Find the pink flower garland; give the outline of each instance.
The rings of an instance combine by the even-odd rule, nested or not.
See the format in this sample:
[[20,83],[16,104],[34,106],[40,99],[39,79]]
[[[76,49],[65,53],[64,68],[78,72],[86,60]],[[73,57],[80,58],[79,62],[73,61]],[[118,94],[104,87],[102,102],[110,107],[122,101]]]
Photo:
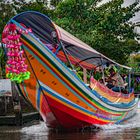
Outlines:
[[22,43],[20,40],[20,35],[23,33],[27,34],[32,31],[31,30],[31,29],[24,30],[20,29],[18,32],[16,29],[16,25],[11,23],[7,25],[4,30],[3,35],[4,39],[3,37],[2,41],[5,45],[6,43],[7,53],[8,58],[7,63],[6,70],[8,71],[7,76],[7,77],[13,81],[17,81],[15,82],[20,83],[24,80],[29,79],[30,75],[30,72],[27,71],[27,64],[25,64],[25,60],[24,55],[23,57],[24,52],[21,47]]

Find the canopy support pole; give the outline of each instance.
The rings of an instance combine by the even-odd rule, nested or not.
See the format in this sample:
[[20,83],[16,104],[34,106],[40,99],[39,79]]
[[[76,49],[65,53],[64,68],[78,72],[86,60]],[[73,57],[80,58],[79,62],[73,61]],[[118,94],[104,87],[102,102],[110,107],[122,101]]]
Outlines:
[[102,55],[101,58],[101,68],[103,81],[103,82],[105,86],[105,77],[103,68],[103,64]]
[[[131,88],[131,71],[129,69],[128,81],[128,92],[130,92]],[[133,86],[132,88],[134,88]]]
[[83,77],[84,83],[87,83],[87,72],[86,68],[83,68]]
[[64,54],[69,64],[72,69],[73,71],[74,69],[70,60],[69,59],[69,58],[65,50],[63,43],[60,41],[60,44],[62,48]]

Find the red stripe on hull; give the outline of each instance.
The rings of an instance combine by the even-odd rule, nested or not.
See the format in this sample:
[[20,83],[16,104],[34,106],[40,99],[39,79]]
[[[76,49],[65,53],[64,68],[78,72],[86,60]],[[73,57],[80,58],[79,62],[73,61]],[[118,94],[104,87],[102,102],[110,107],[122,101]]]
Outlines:
[[42,104],[40,108],[40,113],[44,121],[48,127],[56,128],[56,127],[60,126],[59,122],[57,121],[55,116],[54,115],[52,111],[52,109],[50,109],[50,107],[47,102],[47,100],[45,96],[46,95],[42,95],[42,103],[41,101]]
[[60,122],[60,126],[64,127],[65,128],[81,128],[85,126],[89,126],[93,124],[91,124],[87,123],[83,121],[81,121],[78,119],[74,117],[69,115],[66,113],[62,111],[57,109],[58,108],[52,107],[51,106],[52,111],[56,114],[54,115],[57,116],[57,120]]
[[90,126],[96,124],[101,124],[99,125],[108,124],[108,122],[106,122],[93,118],[91,118],[91,117],[81,113],[66,106],[49,97],[50,96],[46,96],[47,98],[47,100],[51,109],[57,120],[60,124],[62,127],[67,128],[80,128],[86,126]]

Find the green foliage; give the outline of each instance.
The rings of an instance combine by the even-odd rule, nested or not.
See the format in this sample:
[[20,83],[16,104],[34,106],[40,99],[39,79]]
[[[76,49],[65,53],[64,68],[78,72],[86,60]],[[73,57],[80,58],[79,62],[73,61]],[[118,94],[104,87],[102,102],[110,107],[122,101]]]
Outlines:
[[55,7],[63,0],[51,0],[50,2],[50,6],[51,5]]
[[47,14],[48,9],[47,5],[47,1],[45,0],[40,1],[40,0],[25,2],[27,1],[18,1],[14,0],[14,4],[13,5],[16,10],[17,13],[20,13],[26,11],[37,11],[42,13]]
[[56,8],[55,13],[56,17],[55,19],[56,23],[79,38],[91,46],[95,49],[107,56],[115,60],[120,63],[124,64],[132,51],[138,51],[140,46],[138,43],[135,39],[139,35],[133,32],[135,27],[135,25],[129,21],[135,14],[136,12],[140,10],[139,6],[138,8],[138,3],[135,2],[135,3],[127,7],[122,7],[121,5],[123,4],[123,0],[112,0],[112,1],[102,5],[98,6],[96,5],[101,1],[99,0],[65,0],[61,2],[60,2]]
[[129,66],[131,66],[132,67],[134,72],[136,73],[140,73],[140,54],[134,54],[130,56],[129,59],[129,63],[128,61]]
[[11,4],[7,2],[7,3],[3,0],[4,1],[0,1],[0,27],[1,25],[0,30],[0,34],[1,34],[3,29],[6,24],[15,14],[15,12]]
[[105,4],[99,6],[98,3],[103,0],[50,0],[50,4],[56,8],[51,9],[48,5],[48,0],[37,0],[28,2],[24,0],[16,1],[18,0],[13,0],[12,5],[11,3],[7,3],[3,0],[0,4],[1,9],[0,10],[0,23],[1,27],[0,28],[0,32],[2,32],[4,26],[11,17],[18,13],[29,10],[38,11],[45,14],[50,16],[57,24],[66,30],[79,38],[92,47],[98,51],[120,63],[124,64],[128,58],[131,52],[135,52],[138,51],[140,46],[136,40],[134,39],[138,37],[138,35],[132,31],[134,31],[135,25],[129,21],[140,9],[137,2],[127,7],[122,7],[123,0],[113,0]]
[[4,54],[4,52],[1,46],[0,49],[0,79],[1,77],[6,78],[5,72],[6,58]]
[[15,9],[17,13],[19,13],[27,11],[37,11],[46,15],[52,18],[54,17],[54,9],[52,9],[49,7],[48,6],[48,0],[33,0],[35,1],[29,0],[31,1],[27,2],[23,0],[24,1],[19,1],[13,0],[14,2],[13,6]]
[[140,64],[140,55],[135,55],[133,58],[135,62],[139,62]]

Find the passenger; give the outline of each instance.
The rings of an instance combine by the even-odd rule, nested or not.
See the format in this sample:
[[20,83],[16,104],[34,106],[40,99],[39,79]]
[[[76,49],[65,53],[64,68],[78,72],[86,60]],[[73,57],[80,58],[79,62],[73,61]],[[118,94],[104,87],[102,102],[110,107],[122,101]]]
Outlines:
[[117,73],[117,70],[115,66],[111,67],[112,68],[108,71],[110,72],[110,77],[108,79],[110,80],[108,80],[111,84],[112,82],[112,87],[110,87],[113,91],[118,92],[126,90],[125,89],[126,84],[124,83],[123,78],[119,75],[121,74]]
[[104,84],[104,83],[103,79],[99,79],[98,81],[102,84]]
[[[113,73],[112,75],[111,72],[110,72],[112,67],[113,67],[112,63],[111,65],[108,65],[105,69],[105,77],[106,75],[105,80],[106,84],[107,82],[106,86],[110,89],[114,87],[114,82],[115,82],[112,78]],[[114,70],[115,70],[115,69],[114,68]]]
[[107,83],[106,86],[110,89],[112,89],[114,86],[113,80],[109,77],[110,78],[106,78],[105,81]]
[[100,68],[99,68],[95,70],[94,71],[94,80],[95,78],[98,82],[101,78],[102,80],[102,73]]

